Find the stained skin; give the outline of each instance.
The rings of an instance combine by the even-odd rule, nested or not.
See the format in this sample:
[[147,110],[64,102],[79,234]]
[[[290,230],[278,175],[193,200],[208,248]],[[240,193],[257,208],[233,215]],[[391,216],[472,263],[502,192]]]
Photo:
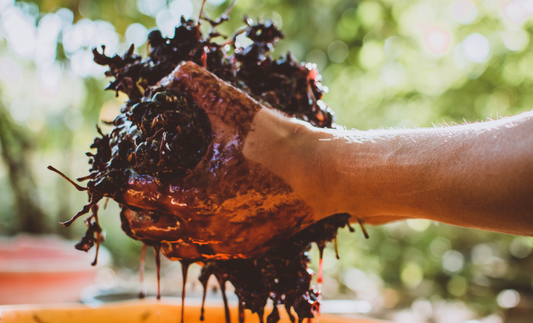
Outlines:
[[160,243],[163,254],[172,260],[185,259],[199,260],[210,259],[247,258],[261,254],[273,246],[280,237],[288,237],[313,223],[312,209],[299,198],[283,180],[256,163],[245,159],[242,153],[243,143],[250,128],[254,115],[262,108],[259,103],[206,70],[191,62],[184,62],[157,85],[185,92],[206,112],[210,122],[213,136],[206,155],[186,177],[163,184],[150,175],[129,172],[125,188],[113,198],[123,206],[121,216],[124,231],[133,238],[151,245]]

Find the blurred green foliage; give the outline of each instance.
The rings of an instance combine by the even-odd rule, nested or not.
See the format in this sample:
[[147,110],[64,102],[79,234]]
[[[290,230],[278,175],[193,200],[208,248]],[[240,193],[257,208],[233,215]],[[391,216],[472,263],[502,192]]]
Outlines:
[[[241,18],[245,13],[253,18],[270,18],[277,22],[286,35],[273,53],[275,57],[290,50],[299,60],[317,63],[329,92],[323,99],[337,113],[337,123],[349,128],[368,129],[383,127],[424,127],[445,123],[471,122],[515,114],[531,109],[533,94],[529,89],[533,83],[532,25],[529,10],[518,1],[492,1],[292,0],[238,0],[232,14],[232,19],[218,28],[223,34],[230,35],[243,24]],[[180,14],[197,17],[201,2],[185,0],[81,0],[50,0],[18,2],[1,0],[0,74],[2,122],[22,131],[32,144],[20,154],[32,167],[26,171],[35,203],[47,216],[47,224],[67,219],[84,204],[85,194],[75,192],[66,182],[44,169],[51,163],[73,178],[86,174],[88,166],[83,155],[95,135],[94,124],[107,128],[100,119],[112,119],[126,98],[102,91],[106,84],[102,70],[90,62],[92,47],[105,43],[109,53],[125,51],[131,42],[137,42],[139,53],[146,52],[143,44],[147,29],[159,26],[163,31],[179,21]],[[521,309],[531,307],[533,260],[531,239],[413,220],[369,229],[371,238],[365,241],[360,235],[341,234],[339,241],[341,260],[336,262],[331,245],[325,252],[324,298],[357,298],[370,302],[375,315],[394,319],[394,313],[426,322],[456,322],[438,320],[440,313],[448,308],[468,319],[486,316],[501,323],[501,313],[510,318]],[[107,247],[113,252],[118,266],[136,267],[140,246],[121,233],[117,206],[111,203],[101,216],[103,226],[108,232]],[[0,166],[0,234],[10,235],[26,231],[9,178],[9,169],[4,158]],[[74,238],[80,237],[84,224],[78,221],[70,231],[50,224],[45,230]],[[223,12],[228,2],[213,0],[206,3],[206,10],[212,18]],[[521,301],[513,305],[513,290],[517,291]],[[27,49],[21,39],[33,45]],[[12,131],[10,141],[19,137]],[[55,35],[51,40],[42,35]]]

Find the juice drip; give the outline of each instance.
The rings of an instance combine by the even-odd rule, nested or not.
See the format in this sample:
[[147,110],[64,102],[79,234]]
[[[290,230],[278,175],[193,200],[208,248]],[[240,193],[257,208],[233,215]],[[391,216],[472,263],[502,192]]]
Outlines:
[[348,227],[350,232],[353,233],[355,232],[355,229],[348,223],[347,222],[347,227]]
[[258,318],[259,316],[259,321],[260,323],[264,323],[264,310],[261,310],[257,312]]
[[200,321],[204,321],[205,317],[204,318],[205,308],[205,303],[207,291],[207,280],[200,280],[201,283],[203,287],[203,292],[201,310]]
[[341,258],[339,257],[338,244],[337,237],[335,237],[334,240],[334,244],[336,256],[336,259],[338,260]]
[[100,238],[101,234],[100,233],[96,233],[96,240],[97,238],[96,247],[96,252],[94,261],[90,264],[93,266],[96,266],[97,264],[98,257],[99,253],[100,243]]
[[139,298],[143,299],[146,295],[144,284],[144,279],[145,261],[146,251],[147,245],[143,243],[143,245],[141,251],[140,270],[140,285],[141,289],[139,294]]
[[321,285],[323,281],[323,252],[324,248],[320,246],[319,251],[319,257],[320,255],[319,262],[319,266],[317,282],[319,291],[321,289]]
[[286,303],[285,306],[285,308],[291,322],[294,323],[296,322],[296,320],[294,316],[291,312],[291,307],[290,305]]
[[208,48],[209,47],[205,46],[203,48],[203,53],[201,57],[201,58],[203,65],[204,68],[207,68],[207,52]]
[[358,218],[357,219],[359,224],[364,235],[366,239],[369,239],[369,236],[364,225],[364,221],[362,219]]
[[[100,245],[102,238],[101,232],[101,228],[99,224],[98,213],[98,208],[99,208],[97,204],[96,204],[91,207],[92,211],[92,216],[87,219],[87,224],[89,228],[94,227],[93,231],[94,231],[96,247],[96,251],[95,258],[91,265],[96,267],[98,258]],[[94,218],[94,222],[91,222],[91,217]]]
[[155,245],[154,247],[153,245],[155,256],[156,267],[157,275],[157,299],[159,300],[161,299],[160,284],[160,271],[161,263],[160,252],[161,246],[159,245]]
[[[317,323],[319,322],[320,308],[321,298],[321,290],[323,279],[323,254],[324,246],[320,246],[322,247],[319,247],[319,257],[320,255],[319,262],[319,268],[317,280],[318,290],[317,300],[315,303]],[[311,319],[309,319],[310,323]]]
[[226,294],[225,283],[226,285],[226,280],[219,275],[216,275],[217,280],[219,283],[223,299],[224,304],[225,316],[226,323],[230,323],[231,321],[230,313],[229,309],[228,302]]
[[239,323],[244,323],[245,316],[244,315],[244,309],[243,302],[239,296],[238,312],[239,310]]
[[185,322],[184,321],[185,298],[186,294],[186,285],[187,279],[188,269],[191,263],[190,261],[181,261],[182,273],[182,279],[183,283],[182,284],[182,292],[181,296],[182,300],[181,315],[181,323]]
[[278,302],[278,300],[276,299],[272,302],[274,302],[274,308],[270,315],[267,318],[267,323],[274,323],[279,321],[280,320],[280,316],[279,311],[277,306]]

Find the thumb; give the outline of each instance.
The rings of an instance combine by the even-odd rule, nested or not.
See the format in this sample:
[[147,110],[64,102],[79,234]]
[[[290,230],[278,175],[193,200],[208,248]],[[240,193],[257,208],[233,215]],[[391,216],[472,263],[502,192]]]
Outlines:
[[251,127],[252,122],[257,112],[263,108],[262,105],[240,90],[203,68],[191,61],[186,61],[177,66],[171,74],[160,81],[159,85],[169,88],[183,91],[193,99],[199,107],[205,111],[210,120],[214,139],[222,139],[231,140],[232,137],[239,136],[245,137]]

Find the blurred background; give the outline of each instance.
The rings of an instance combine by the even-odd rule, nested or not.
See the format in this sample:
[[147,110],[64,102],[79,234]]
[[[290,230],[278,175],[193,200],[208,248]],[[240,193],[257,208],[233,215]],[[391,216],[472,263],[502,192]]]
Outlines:
[[[290,50],[299,61],[316,63],[329,90],[323,99],[336,112],[338,124],[363,130],[384,127],[426,127],[514,115],[533,107],[533,44],[530,40],[533,30],[533,0],[365,0],[238,0],[229,21],[218,27],[221,33],[228,35],[243,24],[241,16],[274,20],[286,35],[273,54],[274,58]],[[77,191],[57,175],[45,169],[51,164],[73,178],[87,174],[88,166],[85,154],[96,133],[95,124],[108,131],[100,120],[112,120],[127,98],[103,90],[109,81],[103,76],[106,69],[93,63],[91,48],[105,44],[107,54],[125,52],[132,42],[143,55],[148,29],[156,27],[169,37],[182,16],[197,19],[201,0],[53,0],[31,1],[0,0],[0,236],[5,240],[18,234],[56,234],[66,239],[79,240],[86,227],[80,220],[67,230],[57,223],[68,219],[85,204],[86,195]],[[323,299],[347,300],[339,311],[365,314],[400,322],[473,323],[530,322],[533,314],[533,239],[453,227],[423,220],[411,220],[369,229],[370,239],[365,241],[361,233],[342,232],[339,241],[341,259],[337,262],[332,245],[325,250]],[[138,272],[141,246],[121,232],[117,205],[111,201],[99,218],[108,238],[104,245],[110,252],[114,263],[97,271],[96,287],[101,290],[123,287],[138,288]],[[179,264],[163,262],[164,295],[178,295],[182,284]],[[217,17],[230,3],[224,0],[208,0],[205,9],[211,17]],[[148,253],[147,289],[154,288],[153,261]],[[199,270],[198,266],[191,269],[188,289],[201,291],[195,277]],[[318,252],[314,248],[312,268],[317,269]],[[239,42],[245,46],[248,40],[240,35]]]

